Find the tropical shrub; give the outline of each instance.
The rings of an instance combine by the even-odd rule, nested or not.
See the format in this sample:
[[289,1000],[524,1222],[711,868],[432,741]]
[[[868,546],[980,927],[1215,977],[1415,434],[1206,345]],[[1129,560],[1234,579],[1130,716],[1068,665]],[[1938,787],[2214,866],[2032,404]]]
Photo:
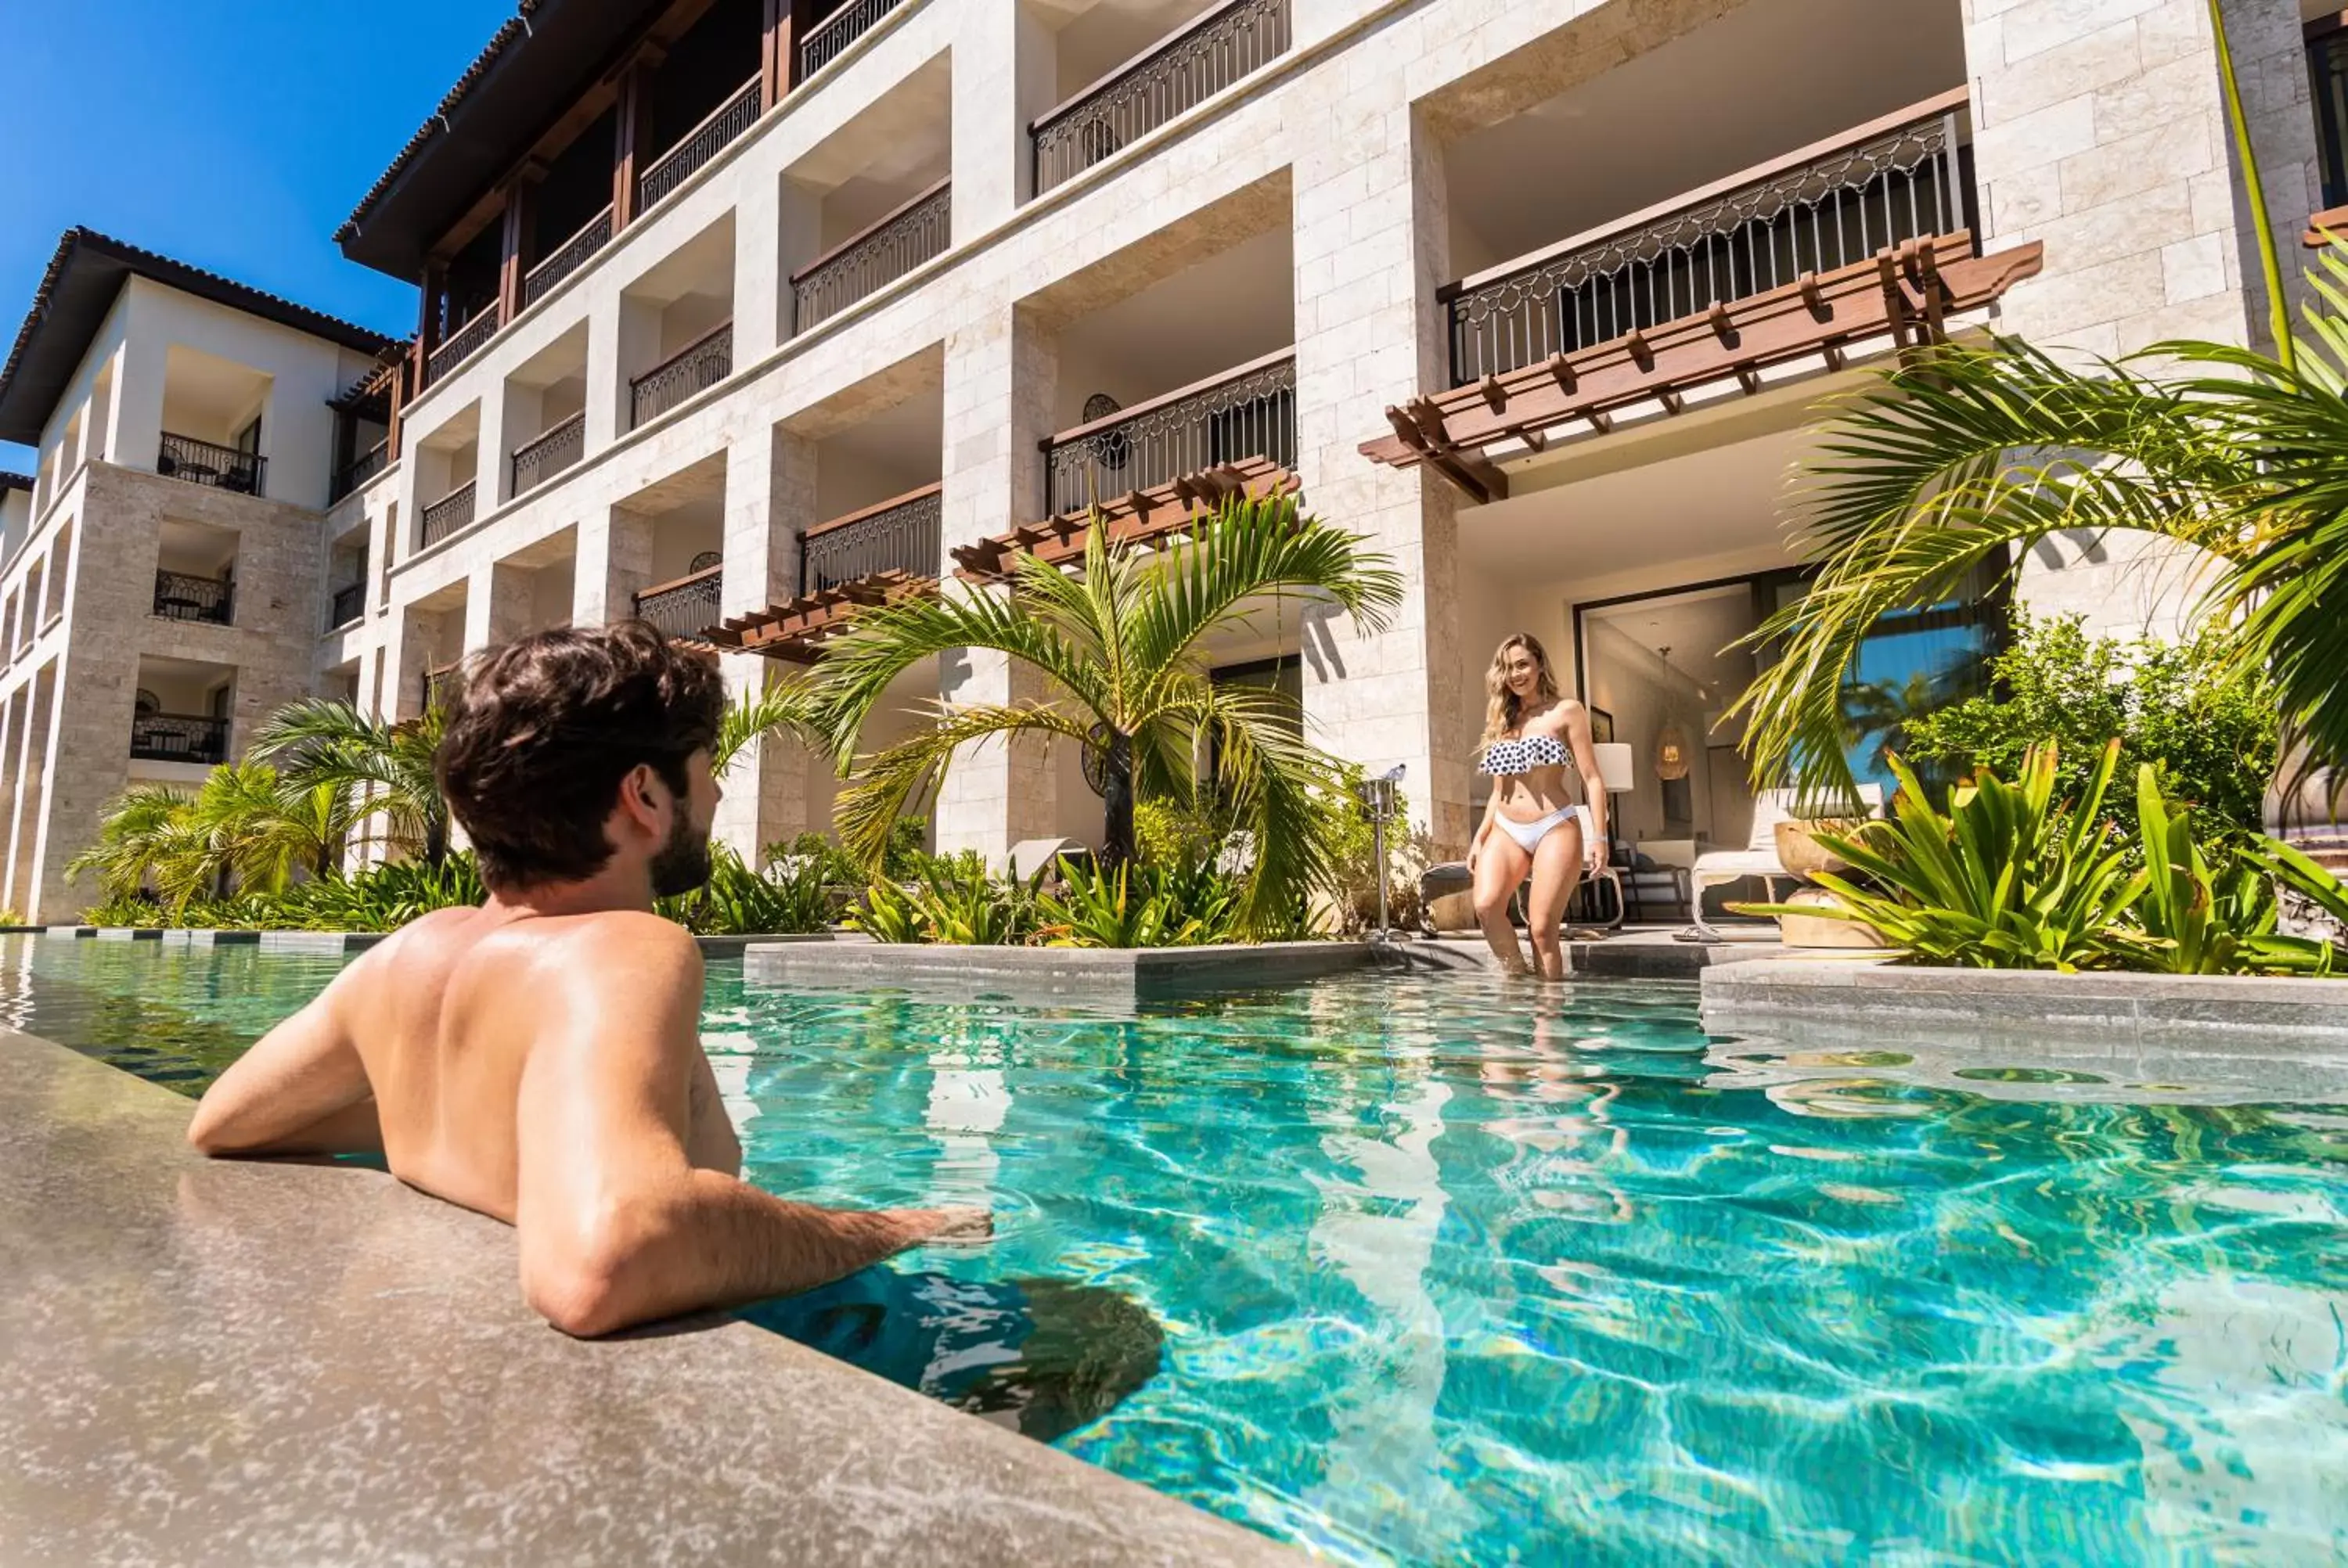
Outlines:
[[1041,897],[1039,939],[1050,946],[1128,949],[1216,944],[1235,940],[1242,884],[1205,859],[1156,866],[1132,862],[1114,868],[1075,861],[1065,863],[1062,891]]
[[1048,866],[1025,882],[992,876],[980,855],[967,850],[950,856],[922,856],[906,885],[878,879],[868,887],[860,905],[848,914],[845,923],[883,942],[922,942],[977,946],[1025,945],[1035,935],[1040,923],[1039,886]]
[[700,889],[657,902],[657,911],[699,935],[812,934],[829,928],[829,910],[826,891],[827,866],[820,857],[801,857],[794,866],[770,866],[763,872],[753,870],[728,845],[712,843],[710,878]]
[[[2143,886],[2100,809],[2119,753],[2116,741],[2105,748],[2085,789],[2068,807],[2058,800],[2056,747],[2034,748],[2018,780],[2010,784],[1985,769],[1952,794],[1948,813],[1940,812],[1902,759],[1888,759],[1900,784],[1890,819],[1868,822],[1850,836],[1819,834],[1818,838],[1875,884],[1870,889],[1830,872],[1813,876],[1833,897],[1833,904],[1801,907],[1801,912],[1868,924],[1914,962],[1978,968],[2075,970],[2112,966],[2111,928]],[[1739,907],[1746,912],[1786,914],[1788,907]]]
[[[2180,645],[2151,640],[2129,643],[2087,636],[2078,617],[2033,618],[2019,616],[2013,642],[1988,662],[1996,694],[1977,696],[1905,720],[1903,753],[1911,765],[1931,763],[1954,777],[1984,767],[2003,777],[2016,777],[2032,746],[2056,745],[2065,759],[2058,769],[2057,793],[2075,796],[2084,786],[2107,738],[2120,742],[2116,777],[2134,778],[2144,764],[2154,766],[2163,795],[2194,804],[2199,821],[2255,833],[2261,820],[2262,796],[2278,758],[2277,697],[2262,673],[2237,670],[2209,634]],[[2135,838],[2139,793],[2114,792],[2105,807],[2127,838]]]
[[2059,798],[2057,747],[2033,747],[2013,784],[1985,768],[1953,792],[1946,814],[1935,807],[1901,759],[1890,760],[1901,785],[1890,820],[1867,822],[1850,835],[1818,835],[1858,875],[1816,874],[1833,901],[1811,906],[1737,906],[1743,913],[1814,915],[1872,926],[1905,961],[1984,968],[2126,969],[2181,974],[2327,974],[2347,956],[2321,940],[2279,935],[2272,877],[2304,890],[2322,906],[2348,915],[2348,892],[2308,858],[2286,845],[2232,833],[2207,843],[2196,835],[2192,808],[2164,796],[2155,764],[2139,764],[2137,781],[2137,842],[2122,840],[2105,803],[2121,743],[2103,746],[2085,788],[2074,801]]

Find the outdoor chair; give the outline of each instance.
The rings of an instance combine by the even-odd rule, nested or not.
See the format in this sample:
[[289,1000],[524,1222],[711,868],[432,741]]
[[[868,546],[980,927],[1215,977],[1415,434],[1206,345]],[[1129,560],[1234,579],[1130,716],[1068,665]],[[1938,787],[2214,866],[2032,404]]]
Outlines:
[[[1795,815],[1799,792],[1789,788],[1761,791],[1755,799],[1752,832],[1746,850],[1715,851],[1697,856],[1690,874],[1692,938],[1724,940],[1724,934],[1705,918],[1703,901],[1705,889],[1748,877],[1760,877],[1773,897],[1775,881],[1795,879],[1779,860],[1776,838],[1776,825]],[[1883,794],[1880,784],[1868,783],[1858,785],[1858,795],[1868,817],[1882,815]]]

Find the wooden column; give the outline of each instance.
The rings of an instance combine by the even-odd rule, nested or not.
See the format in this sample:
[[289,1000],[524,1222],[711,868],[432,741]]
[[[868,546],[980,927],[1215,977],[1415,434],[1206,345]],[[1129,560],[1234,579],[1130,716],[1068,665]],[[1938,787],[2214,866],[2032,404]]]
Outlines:
[[623,228],[636,217],[636,188],[638,172],[651,160],[651,86],[653,75],[664,57],[664,49],[648,43],[638,49],[619,74],[613,210],[614,229]]
[[417,338],[418,354],[427,355],[441,341],[440,322],[447,271],[445,262],[436,259],[426,261],[420,282],[421,292],[419,323]]
[[510,323],[522,308],[522,276],[536,260],[533,243],[537,184],[544,178],[545,168],[534,160],[527,160],[507,184],[500,237],[499,323]]
[[397,461],[401,452],[403,408],[411,390],[419,384],[415,366],[415,354],[412,350],[393,367],[388,391],[388,412],[386,439],[386,463]]
[[822,0],[764,0],[762,46],[762,109],[770,108],[799,83],[799,46],[814,26]]

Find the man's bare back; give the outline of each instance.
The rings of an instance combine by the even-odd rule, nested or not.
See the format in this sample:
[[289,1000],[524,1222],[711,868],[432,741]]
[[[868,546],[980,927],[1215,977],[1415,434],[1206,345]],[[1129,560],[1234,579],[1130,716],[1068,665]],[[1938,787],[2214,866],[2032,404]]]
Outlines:
[[[960,1208],[839,1211],[787,1203],[739,1181],[740,1150],[697,1037],[705,970],[692,936],[650,911],[654,895],[705,876],[707,833],[720,795],[709,763],[723,686],[645,626],[547,633],[511,647],[474,675],[442,748],[453,805],[467,811],[492,895],[482,908],[443,911],[416,921],[354,962],[315,999],[258,1042],[206,1092],[188,1135],[207,1154],[273,1155],[380,1150],[394,1175],[421,1191],[514,1225],[524,1296],[556,1327],[591,1336],[675,1313],[792,1293],[828,1282],[922,1242],[979,1239],[992,1233],[984,1212]],[[577,774],[602,767],[610,782],[577,789]]]

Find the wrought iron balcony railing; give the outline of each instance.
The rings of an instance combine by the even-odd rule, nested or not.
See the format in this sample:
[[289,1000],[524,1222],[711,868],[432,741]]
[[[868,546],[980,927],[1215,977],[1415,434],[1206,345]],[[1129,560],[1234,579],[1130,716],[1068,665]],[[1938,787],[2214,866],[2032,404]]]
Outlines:
[[365,583],[355,582],[334,589],[331,595],[326,629],[332,630],[359,620],[364,610]]
[[533,439],[514,449],[510,457],[511,493],[517,497],[576,463],[584,454],[583,410],[553,426]]
[[362,488],[387,467],[389,460],[389,442],[387,437],[358,456],[335,474],[330,483],[329,504],[335,503]]
[[894,569],[917,578],[937,578],[942,567],[942,487],[932,485],[811,528],[801,538],[801,593],[814,593]]
[[426,671],[421,678],[421,692],[423,706],[428,711],[443,706],[452,692],[460,665],[453,663]]
[[762,77],[754,75],[746,85],[638,175],[636,212],[646,211],[681,184],[756,122],[761,112]]
[[1039,195],[1099,162],[1257,70],[1290,48],[1291,0],[1227,0],[1181,31],[1033,123],[1034,187]]
[[900,4],[902,0],[850,0],[809,31],[799,46],[798,79],[805,80],[846,51],[850,45]]
[[437,384],[459,364],[489,343],[500,326],[499,304],[492,302],[454,332],[427,355],[426,368],[427,384]]
[[535,302],[607,244],[613,237],[613,210],[608,206],[524,274],[520,300],[524,308]]
[[724,569],[722,563],[633,595],[634,614],[671,638],[696,639],[720,621],[719,600]]
[[144,712],[134,715],[129,743],[130,756],[142,759],[217,764],[226,761],[230,720],[221,717]]
[[421,509],[419,522],[419,548],[429,548],[469,524],[474,519],[476,483],[469,481]]
[[951,181],[942,180],[790,277],[795,332],[803,332],[944,252],[951,245]]
[[266,460],[256,454],[165,431],[160,437],[156,470],[160,475],[249,496],[263,495]]
[[1259,456],[1290,468],[1295,465],[1295,364],[1292,348],[1048,438],[1044,443],[1047,509],[1055,516],[1084,510],[1091,506],[1240,459]]
[[1735,302],[1797,282],[1805,273],[1831,272],[1918,237],[1954,233],[1970,226],[1973,196],[1958,115],[1965,95],[1961,89],[1822,144],[1440,292],[1450,323],[1452,385],[1458,386]]
[[635,427],[725,380],[732,369],[732,328],[729,321],[631,383],[631,427]]
[[227,580],[159,569],[156,573],[152,614],[173,620],[205,621],[224,625],[232,622],[233,584]]

